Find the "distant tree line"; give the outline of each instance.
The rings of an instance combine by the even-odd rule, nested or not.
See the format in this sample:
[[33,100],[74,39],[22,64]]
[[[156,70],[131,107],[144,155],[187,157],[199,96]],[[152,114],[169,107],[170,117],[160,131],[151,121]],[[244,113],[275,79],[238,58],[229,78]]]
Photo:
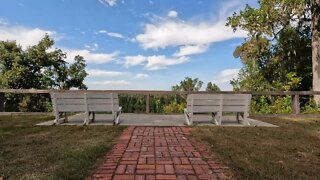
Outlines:
[[[154,95],[150,97],[150,109],[151,113],[163,113],[167,114],[174,113],[182,113],[186,105],[186,97],[181,95],[172,95],[156,96]],[[125,112],[129,112],[144,113],[146,109],[146,97],[142,95],[120,95],[120,102]],[[193,79],[187,76],[184,80],[180,81],[180,83],[171,87],[172,91],[198,91],[202,88],[203,82],[197,78]],[[220,88],[215,84],[210,81],[207,85],[206,90],[211,92],[216,91],[220,91]]]

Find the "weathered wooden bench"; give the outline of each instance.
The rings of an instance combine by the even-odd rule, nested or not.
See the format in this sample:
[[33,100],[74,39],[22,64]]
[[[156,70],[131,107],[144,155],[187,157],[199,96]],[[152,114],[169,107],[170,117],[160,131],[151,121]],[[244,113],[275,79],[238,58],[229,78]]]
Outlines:
[[187,126],[193,124],[193,115],[195,114],[208,113],[212,113],[213,120],[216,125],[221,125],[222,117],[223,112],[230,112],[238,114],[236,117],[238,122],[240,121],[239,116],[243,116],[243,121],[245,125],[249,125],[248,117],[249,115],[251,96],[250,94],[189,94],[187,98],[187,107],[184,111]]
[[[119,102],[118,95],[113,93],[91,93],[69,92],[50,92],[51,96],[53,105],[53,109],[55,117],[54,124],[60,124],[60,113],[65,113],[64,121],[67,121],[67,112],[84,112],[85,114],[84,124],[89,124],[90,122],[95,120],[95,112],[112,112],[113,118],[113,124],[119,124],[119,118],[121,111],[122,107],[119,107]],[[90,119],[90,114],[92,114],[92,119]]]

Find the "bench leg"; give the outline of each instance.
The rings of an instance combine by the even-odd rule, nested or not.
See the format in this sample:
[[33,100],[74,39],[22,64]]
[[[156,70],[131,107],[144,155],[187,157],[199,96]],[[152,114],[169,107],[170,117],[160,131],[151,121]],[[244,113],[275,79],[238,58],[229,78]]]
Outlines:
[[55,116],[54,125],[59,125],[60,121],[59,123],[60,116],[59,112],[55,112]]
[[248,119],[249,115],[250,114],[245,113],[244,112],[243,117],[244,124],[249,126],[250,124]]
[[239,117],[240,115],[239,111],[236,115],[236,119],[239,124],[240,121]]
[[185,108],[184,113],[187,127],[188,126],[193,125],[192,118],[193,114],[192,116]]
[[66,111],[64,114],[64,123],[67,123],[68,121],[68,116]]
[[214,124],[219,125],[218,123],[217,116],[219,118],[217,115],[217,113],[212,113],[212,119],[213,117]]
[[90,122],[94,122],[95,120],[95,112],[89,112],[89,118],[91,113],[92,115],[92,119],[90,119]]
[[222,125],[222,112],[218,112],[218,125]]
[[122,112],[118,111],[120,112],[116,112],[115,115],[115,119],[114,124],[117,125],[119,124],[119,120],[120,114]]
[[90,121],[90,112],[86,111],[85,114],[85,119],[83,125],[89,125]]

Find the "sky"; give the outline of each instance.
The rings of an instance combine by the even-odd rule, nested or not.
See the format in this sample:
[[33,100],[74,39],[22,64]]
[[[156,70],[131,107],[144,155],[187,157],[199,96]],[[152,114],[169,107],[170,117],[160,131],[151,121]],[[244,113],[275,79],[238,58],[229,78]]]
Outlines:
[[85,81],[89,89],[122,90],[170,90],[172,86],[177,84],[186,77],[198,78],[204,82],[203,89],[209,81],[215,83],[223,90],[233,90],[229,80],[237,77],[238,72],[242,65],[240,59],[233,58],[233,52],[237,45],[241,44],[248,35],[245,31],[239,30],[235,32],[229,27],[225,26],[227,17],[244,8],[246,4],[255,6],[256,0],[124,0],[0,0],[0,40],[16,40],[24,49],[35,44],[47,33],[55,40],[55,48],[59,48],[67,53],[67,61],[72,64],[74,56],[79,54],[85,58],[87,65],[86,70],[89,74]]

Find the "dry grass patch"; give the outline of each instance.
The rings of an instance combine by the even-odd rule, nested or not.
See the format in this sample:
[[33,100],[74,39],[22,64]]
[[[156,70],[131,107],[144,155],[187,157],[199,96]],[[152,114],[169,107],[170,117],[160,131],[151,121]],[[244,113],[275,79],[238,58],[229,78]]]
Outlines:
[[0,116],[0,177],[3,176],[7,179],[84,179],[96,165],[100,158],[112,147],[114,139],[120,134],[124,127],[116,126],[47,126],[45,127],[33,126],[37,123],[47,120],[53,119],[53,117],[43,116]]
[[280,126],[279,128],[251,127],[246,128],[232,127],[194,127],[191,134],[196,138],[208,144],[215,153],[230,167],[241,177],[245,179],[320,179],[320,119],[295,119],[259,118],[260,120],[272,123]]

